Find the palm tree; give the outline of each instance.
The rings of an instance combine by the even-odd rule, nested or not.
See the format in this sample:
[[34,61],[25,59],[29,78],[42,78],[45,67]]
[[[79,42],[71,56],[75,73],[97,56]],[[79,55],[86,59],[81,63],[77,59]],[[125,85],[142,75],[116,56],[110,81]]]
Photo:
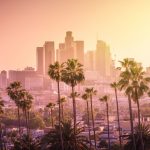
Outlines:
[[[86,145],[87,141],[86,137],[82,136],[81,133],[83,130],[84,129],[77,126],[80,124],[76,124],[76,135],[74,135],[74,130],[71,121],[66,121],[68,122],[62,122],[62,129],[64,145],[64,149],[67,150],[89,150],[89,149]],[[50,131],[50,132],[45,135],[41,141],[41,150],[60,150],[61,146],[61,144],[59,140],[60,133],[59,130],[59,126],[55,125],[55,129]],[[75,144],[75,138],[76,140],[76,147]]]
[[87,118],[88,124],[89,136],[90,148],[90,150],[92,145],[91,141],[91,137],[90,128],[89,115],[89,102],[88,101],[89,95],[86,93],[82,95],[82,99],[86,101],[86,103],[87,107],[86,105],[87,113]]
[[107,120],[107,124],[108,132],[108,149],[110,150],[110,139],[109,126],[109,112],[108,108],[109,110],[108,103],[109,97],[110,96],[106,95],[101,98],[98,99],[102,102],[105,102],[106,104]]
[[40,150],[40,143],[38,139],[36,141],[35,137],[34,139],[30,137],[32,136],[27,135],[23,135],[22,137],[16,138],[13,142],[14,145],[13,150]]
[[122,149],[122,145],[121,134],[120,122],[119,113],[118,98],[117,92],[118,84],[115,82],[114,82],[111,84],[109,85],[114,89],[115,93],[116,100],[117,114],[118,127],[119,133],[119,139],[120,145],[120,149]]
[[61,108],[61,113],[62,111],[61,118],[62,116],[62,121],[64,121],[64,106],[63,102],[64,104],[67,100],[65,96],[64,96],[60,98]]
[[55,104],[50,102],[51,103],[48,103],[46,107],[50,109],[51,115],[51,121],[52,127],[54,127],[53,116],[53,110],[55,106]]
[[22,86],[20,82],[16,81],[17,82],[10,83],[9,87],[7,87],[7,91],[8,95],[15,103],[17,107],[18,113],[18,121],[19,135],[20,133],[20,101],[22,94],[21,95],[22,90]]
[[[140,139],[140,132],[144,133],[142,135],[144,136],[142,136],[144,144],[144,150],[149,150],[150,148],[150,141],[149,143],[150,139],[150,125],[140,124],[140,125],[138,124],[135,128],[135,137],[136,141],[135,139],[136,144],[136,148],[137,150],[141,150],[142,148],[141,142]],[[128,136],[127,137],[127,141],[128,141],[124,148],[124,150],[134,150],[133,143],[133,141],[132,134]]]
[[0,114],[4,113],[3,112],[4,102],[0,96]]
[[29,131],[29,110],[31,109],[32,103],[33,98],[31,94],[30,94],[25,90],[23,91],[22,91],[21,95],[22,93],[22,98],[20,102],[20,106],[25,116],[26,124],[27,132],[28,136],[30,134]]
[[131,80],[131,75],[130,68],[135,66],[137,64],[134,61],[127,58],[126,58],[122,61],[120,61],[121,65],[121,71],[122,71],[120,75],[120,79],[118,83],[119,88],[120,90],[124,90],[126,95],[127,95],[128,99],[129,109],[130,116],[130,120],[131,132],[133,140],[134,150],[136,150],[135,139],[134,135],[133,120],[132,110],[131,97],[132,90],[131,83],[130,78]]
[[[131,96],[133,100],[137,105],[138,113],[138,122],[139,126],[141,123],[141,119],[140,115],[141,117],[140,108],[140,103],[139,101],[142,96],[146,93],[147,93],[149,89],[148,85],[150,82],[150,78],[148,77],[143,77],[145,76],[145,72],[143,70],[142,66],[141,66],[137,64],[135,66],[130,68],[131,72],[131,80],[132,90],[132,94]],[[141,136],[140,136],[142,148],[142,150],[144,150],[144,142],[143,144],[142,132],[140,132],[140,134]],[[139,127],[141,127],[140,125]]]
[[51,79],[55,80],[57,83],[58,96],[59,108],[59,127],[60,133],[61,147],[62,150],[64,149],[63,146],[63,140],[61,128],[61,113],[60,98],[60,84],[63,67],[63,64],[59,64],[59,63],[57,60],[54,64],[50,64],[48,72],[48,76],[49,75]]
[[90,100],[91,108],[91,109],[92,123],[94,135],[95,148],[96,150],[96,139],[95,126],[94,116],[93,111],[93,95],[96,95],[97,91],[95,90],[93,89],[95,88],[87,88],[86,87],[85,92],[88,96]]
[[72,92],[73,107],[74,123],[74,135],[76,135],[76,108],[75,93],[74,95],[75,91],[75,86],[79,83],[80,83],[85,79],[83,69],[83,65],[78,62],[77,60],[73,59],[68,59],[66,63],[65,62],[65,67],[62,72],[62,82],[63,80],[66,84],[71,86]]

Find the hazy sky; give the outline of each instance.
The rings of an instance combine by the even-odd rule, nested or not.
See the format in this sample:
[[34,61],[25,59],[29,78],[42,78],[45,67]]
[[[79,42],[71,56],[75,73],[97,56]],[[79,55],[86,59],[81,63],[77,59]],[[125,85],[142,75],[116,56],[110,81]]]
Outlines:
[[134,57],[138,61],[142,62],[146,66],[150,66],[150,53],[149,55],[150,47],[150,0],[0,0],[0,70],[5,69],[22,69],[27,66],[31,66],[35,67],[36,61],[36,47],[44,45],[44,41],[52,40],[56,41],[55,47],[58,48],[58,42],[63,42],[64,40],[65,32],[69,30],[73,31],[73,35],[76,40],[85,40],[85,50],[95,49],[97,35],[100,40],[105,40],[109,45],[111,50],[112,56],[116,55],[118,60],[127,57]]

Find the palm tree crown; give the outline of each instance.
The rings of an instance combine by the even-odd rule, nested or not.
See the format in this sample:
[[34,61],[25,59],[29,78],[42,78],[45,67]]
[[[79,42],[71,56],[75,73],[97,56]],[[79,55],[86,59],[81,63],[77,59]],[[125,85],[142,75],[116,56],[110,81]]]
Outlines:
[[67,84],[74,87],[75,86],[79,83],[83,81],[85,79],[83,69],[83,65],[79,63],[76,59],[67,59],[69,60],[65,63],[65,67],[63,71],[62,72],[62,80]]

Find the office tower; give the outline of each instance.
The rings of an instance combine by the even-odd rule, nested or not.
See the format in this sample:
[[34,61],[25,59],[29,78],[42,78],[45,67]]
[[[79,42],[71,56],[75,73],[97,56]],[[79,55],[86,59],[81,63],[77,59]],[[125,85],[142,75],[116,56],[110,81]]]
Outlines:
[[95,70],[99,72],[100,76],[105,77],[110,76],[111,74],[111,70],[112,62],[111,58],[110,49],[108,45],[103,41],[102,40],[98,40],[97,42],[95,54]]
[[78,59],[79,62],[84,65],[84,41],[76,41],[74,42],[75,44],[75,58]]
[[47,75],[48,73],[48,71],[49,65],[54,63],[55,61],[55,57],[54,42],[52,41],[46,41],[43,47],[44,49],[44,75]]
[[74,58],[75,57],[75,53],[74,40],[73,42],[74,39],[72,35],[72,32],[71,31],[67,31],[66,33],[65,42],[65,53],[66,51],[65,55],[66,59],[65,57],[66,61],[68,59]]
[[89,50],[91,51],[87,51],[85,55],[85,69],[88,70],[93,71],[94,69],[94,64],[95,60],[94,57],[95,51],[93,50]]
[[[26,79],[28,78],[29,79],[30,78],[35,79],[33,78],[38,78],[39,76],[38,77],[36,70],[35,72],[34,68],[30,67],[27,67],[23,70],[9,70],[8,72],[9,80],[8,78],[9,82],[9,83],[17,81],[21,82],[21,83],[24,89],[25,87],[26,89]],[[30,86],[32,86],[31,83],[30,81]]]
[[36,61],[37,73],[43,75],[44,73],[44,58],[43,60],[44,56],[43,57],[44,54],[43,47],[37,47],[36,50]]
[[59,43],[59,49],[57,49],[56,54],[57,61],[59,61],[61,63],[65,62],[67,59],[67,53],[65,49],[65,43]]
[[67,31],[66,34],[65,38],[65,42],[64,43],[60,43],[56,53],[56,57],[59,62],[62,63],[67,61],[67,59],[78,59],[80,63],[84,64],[84,41],[74,41],[74,39],[72,35],[72,32],[71,31]]

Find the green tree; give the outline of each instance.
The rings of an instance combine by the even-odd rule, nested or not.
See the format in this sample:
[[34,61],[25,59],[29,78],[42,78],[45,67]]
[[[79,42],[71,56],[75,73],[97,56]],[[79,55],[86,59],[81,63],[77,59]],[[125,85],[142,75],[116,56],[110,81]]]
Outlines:
[[89,115],[89,101],[88,103],[89,95],[86,93],[82,95],[82,99],[86,101],[87,117],[87,121],[89,134],[90,150],[92,145],[91,141],[91,137],[90,128]]
[[94,89],[94,88],[87,88],[86,87],[85,92],[89,98],[90,99],[91,109],[91,111],[92,123],[94,135],[95,148],[96,150],[96,139],[95,126],[94,116],[93,109],[93,95],[96,95],[97,91],[95,90]]
[[109,124],[109,108],[108,104],[109,96],[107,95],[105,95],[101,98],[98,99],[102,102],[105,102],[106,104],[107,120],[107,124],[108,132],[108,149],[110,150],[111,146],[110,148],[110,137]]
[[61,129],[61,113],[60,98],[60,84],[63,67],[63,64],[60,64],[57,60],[54,64],[50,64],[48,72],[48,76],[49,75],[51,79],[55,80],[57,83],[57,89],[58,95],[59,109],[59,129],[60,127],[59,131],[60,129],[60,133],[61,147],[62,145],[61,149],[63,150],[64,149],[63,146],[63,142],[62,138],[63,140]]
[[114,82],[111,84],[109,85],[114,89],[115,93],[116,102],[117,112],[117,117],[118,125],[119,135],[120,149],[122,149],[122,145],[121,134],[120,121],[119,114],[119,110],[118,97],[117,92],[118,84],[115,82]]
[[71,86],[72,92],[73,107],[74,123],[74,135],[76,135],[76,108],[75,93],[74,95],[75,91],[75,87],[77,84],[82,82],[85,78],[84,76],[83,65],[78,62],[78,60],[72,59],[68,59],[66,63],[65,62],[65,67],[62,72],[62,82],[63,80],[66,84]]
[[[78,124],[76,124],[76,135],[74,135],[74,131],[73,127],[75,126],[72,126],[71,121],[66,121],[68,122],[62,122],[62,129],[64,145],[64,149],[67,150],[86,150],[90,149],[86,146],[87,140],[84,136],[80,135],[83,130],[83,128],[78,127]],[[55,125],[55,129],[51,131],[43,137],[41,144],[42,150],[60,150],[61,146],[61,144],[59,138],[60,134],[59,130],[59,126]],[[76,146],[75,143],[75,138],[76,140]]]
[[53,110],[55,106],[55,104],[50,102],[51,103],[48,103],[46,107],[49,108],[51,113],[49,114],[51,114],[50,119],[51,117],[51,124],[53,128],[54,126],[53,114]]

